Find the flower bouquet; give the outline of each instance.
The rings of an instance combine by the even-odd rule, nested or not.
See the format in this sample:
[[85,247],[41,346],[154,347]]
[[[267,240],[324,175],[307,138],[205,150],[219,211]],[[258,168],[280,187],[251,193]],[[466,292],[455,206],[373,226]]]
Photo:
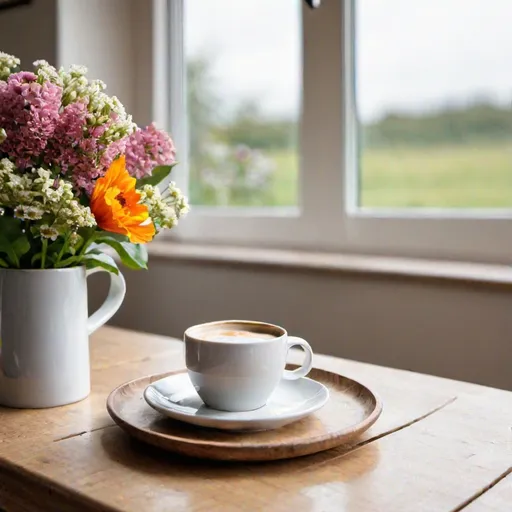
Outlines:
[[175,184],[166,180],[175,164],[175,149],[171,138],[152,124],[144,128],[137,127],[118,99],[105,93],[105,84],[99,80],[88,80],[85,67],[73,66],[68,70],[54,68],[45,61],[35,61],[33,71],[19,71],[20,59],[0,52],[0,267],[19,269],[59,269],[78,266],[89,268],[100,267],[114,273],[118,272],[116,261],[104,249],[109,247],[117,252],[122,263],[132,269],[147,268],[147,252],[144,247],[160,230],[173,228],[188,209],[187,201]]
[[[20,408],[52,407],[83,400],[90,392],[89,335],[111,318],[121,305],[125,294],[125,282],[110,251],[114,250],[123,264],[132,269],[147,268],[147,253],[145,246],[160,230],[172,228],[188,209],[187,202],[175,184],[166,180],[175,162],[175,148],[169,136],[152,125],[142,129],[136,126],[117,98],[106,94],[104,82],[87,79],[85,68],[77,66],[57,70],[44,61],[35,61],[33,71],[19,71],[19,59],[0,52],[0,400],[0,404]],[[108,271],[111,287],[103,305],[89,317],[87,309],[87,276],[98,271]]]

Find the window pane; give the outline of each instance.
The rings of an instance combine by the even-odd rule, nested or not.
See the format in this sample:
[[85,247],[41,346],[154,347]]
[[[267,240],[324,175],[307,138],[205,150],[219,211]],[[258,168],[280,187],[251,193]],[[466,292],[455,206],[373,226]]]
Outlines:
[[488,208],[512,206],[512,31],[509,26],[512,15],[512,1],[506,0],[356,0],[356,100],[360,126],[360,205],[366,207],[398,207]]
[[298,190],[298,125],[300,110],[302,82],[301,59],[301,0],[185,0],[185,49],[187,72],[187,91],[189,134],[190,194],[192,204],[227,206],[288,206],[297,204]]

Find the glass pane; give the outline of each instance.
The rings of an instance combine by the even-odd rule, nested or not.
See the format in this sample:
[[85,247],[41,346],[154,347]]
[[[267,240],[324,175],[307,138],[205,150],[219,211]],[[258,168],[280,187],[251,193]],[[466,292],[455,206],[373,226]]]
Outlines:
[[185,0],[185,44],[189,133],[190,193],[191,203],[198,205],[239,206],[290,206],[298,204],[298,126],[300,111],[302,82],[301,59],[301,0]]
[[384,207],[499,208],[512,207],[512,32],[510,23],[512,18],[512,1],[506,0],[356,0],[356,70],[357,78],[356,99],[360,125],[360,205],[366,207]]

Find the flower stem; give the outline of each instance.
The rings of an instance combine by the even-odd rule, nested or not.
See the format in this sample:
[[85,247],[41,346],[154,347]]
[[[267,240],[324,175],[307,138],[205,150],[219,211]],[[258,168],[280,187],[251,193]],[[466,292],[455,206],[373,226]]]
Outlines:
[[86,251],[89,247],[95,240],[97,235],[96,233],[93,233],[89,239],[85,240],[83,245],[78,255],[78,256],[80,259],[84,256]]
[[58,266],[56,265],[60,262],[68,247],[71,234],[69,233],[67,233],[65,237],[63,245],[58,255],[55,265]]
[[48,244],[48,240],[45,238],[42,239],[42,244],[41,263],[41,269],[44,269],[45,267],[47,251]]

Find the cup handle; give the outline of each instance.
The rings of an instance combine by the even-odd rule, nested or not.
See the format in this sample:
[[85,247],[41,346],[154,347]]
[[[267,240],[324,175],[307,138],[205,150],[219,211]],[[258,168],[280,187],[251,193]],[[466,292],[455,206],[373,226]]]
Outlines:
[[[109,320],[117,311],[120,307],[124,299],[126,288],[125,280],[121,273],[117,275],[109,271],[110,279],[110,285],[108,294],[104,302],[99,309],[92,314],[88,319],[87,326],[88,334],[90,335]],[[88,277],[96,272],[107,271],[101,267],[97,267],[86,271],[86,277]]]
[[292,336],[289,336],[287,342],[287,348],[288,350],[294,346],[298,346],[302,347],[305,353],[305,359],[302,365],[298,368],[292,371],[288,370],[284,370],[283,378],[287,380],[295,380],[304,377],[311,371],[313,364],[313,352],[308,342],[301,338]]

